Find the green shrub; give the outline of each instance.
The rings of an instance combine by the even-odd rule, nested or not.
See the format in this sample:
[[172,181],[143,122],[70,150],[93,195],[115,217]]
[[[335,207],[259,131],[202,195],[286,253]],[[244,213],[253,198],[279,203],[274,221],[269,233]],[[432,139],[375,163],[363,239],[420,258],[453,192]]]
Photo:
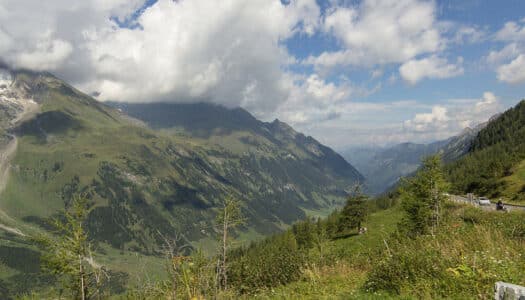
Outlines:
[[302,269],[305,263],[305,251],[299,248],[292,232],[288,230],[286,233],[253,245],[249,248],[240,250],[234,256],[230,264],[228,276],[231,284],[241,293],[252,293],[261,289],[273,287],[294,281],[300,278]]
[[478,209],[468,208],[450,212],[446,223],[441,226],[435,236],[423,235],[410,239],[395,235],[388,240],[382,253],[373,259],[373,265],[364,288],[369,292],[384,291],[400,295],[408,295],[420,298],[445,298],[453,296],[460,298],[491,298],[493,286],[496,281],[503,281],[525,285],[525,257],[522,253],[524,248],[523,230],[525,222],[524,214],[516,215],[482,211]]

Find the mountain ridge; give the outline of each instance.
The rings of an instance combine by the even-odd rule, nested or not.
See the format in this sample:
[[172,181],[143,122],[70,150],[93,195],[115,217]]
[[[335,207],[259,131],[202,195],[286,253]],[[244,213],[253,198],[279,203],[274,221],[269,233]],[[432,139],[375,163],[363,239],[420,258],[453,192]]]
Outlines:
[[[179,128],[199,137],[206,138],[212,135],[227,135],[240,130],[250,130],[267,138],[273,142],[280,145],[294,141],[301,145],[304,151],[308,152],[320,158],[326,157],[325,162],[329,164],[335,172],[339,172],[343,176],[354,176],[361,181],[365,180],[360,173],[340,155],[330,148],[321,144],[314,138],[296,131],[288,124],[277,119],[271,122],[259,121],[245,110],[241,108],[229,109],[220,105],[204,103],[189,104],[159,103],[136,104],[117,102],[109,102],[108,105],[116,108],[130,116],[143,122],[156,129],[172,129]],[[199,124],[196,129],[190,125],[196,120],[205,120],[204,124]],[[184,116],[177,120],[176,116]],[[190,114],[192,118],[186,118]]]
[[[158,244],[155,230],[181,232],[189,241],[210,240],[215,233],[205,228],[211,228],[215,208],[222,197],[231,193],[243,201],[245,213],[251,218],[245,230],[252,228],[261,235],[279,230],[286,224],[305,217],[306,212],[330,209],[344,202],[345,190],[356,181],[361,181],[363,176],[334,151],[277,120],[271,123],[260,122],[246,111],[209,105],[186,106],[179,116],[186,116],[185,123],[192,120],[190,112],[199,120],[196,111],[222,112],[226,118],[212,120],[220,123],[227,119],[224,130],[209,122],[199,122],[196,133],[187,130],[182,132],[168,128],[139,126],[135,119],[80,92],[61,80],[46,73],[30,73],[22,71],[13,73],[11,89],[24,92],[40,107],[36,116],[8,129],[18,136],[19,146],[11,168],[11,177],[2,196],[1,208],[13,214],[22,224],[41,227],[45,219],[53,215],[69,202],[73,193],[86,193],[93,205],[88,223],[91,233],[99,242],[108,243],[117,248],[132,249],[153,253],[155,247],[145,246]],[[109,215],[116,215],[120,217],[109,221]],[[2,101],[2,108],[7,107],[6,101]]]
[[383,148],[372,147],[372,148],[350,149],[344,152],[345,157],[363,174],[367,181],[368,192],[372,194],[380,194],[388,190],[396,184],[399,178],[411,175],[419,168],[422,158],[429,155],[440,154],[444,162],[448,163],[458,159],[470,151],[471,143],[479,132],[489,124],[492,119],[497,118],[498,115],[494,115],[489,121],[481,123],[471,128],[468,127],[462,130],[459,134],[446,139],[426,144],[406,142]]
[[486,126],[475,137],[467,154],[447,166],[448,175],[452,184],[455,193],[471,193],[491,197],[502,197],[506,201],[521,203],[525,201],[525,125],[525,100],[521,100],[518,104],[504,112],[490,119]]

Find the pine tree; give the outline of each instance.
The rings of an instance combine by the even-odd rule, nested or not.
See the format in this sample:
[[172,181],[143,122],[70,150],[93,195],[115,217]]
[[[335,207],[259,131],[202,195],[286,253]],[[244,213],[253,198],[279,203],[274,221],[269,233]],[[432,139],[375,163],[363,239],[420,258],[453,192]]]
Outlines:
[[297,223],[292,226],[292,230],[295,236],[298,246],[302,248],[308,249],[313,247],[315,240],[315,236],[316,232],[315,225],[310,218],[306,218],[305,220]]
[[324,222],[325,224],[326,229],[326,233],[329,238],[333,238],[337,234],[338,228],[338,222],[340,213],[337,209],[329,215]]
[[93,260],[91,244],[83,226],[87,216],[87,203],[85,198],[74,196],[72,206],[65,211],[63,219],[54,219],[52,224],[56,231],[54,236],[42,236],[38,238],[38,241],[43,248],[43,253],[41,259],[43,269],[54,275],[58,275],[62,282],[63,287],[69,291],[71,297],[75,299],[92,299],[96,297],[101,298],[101,287],[108,277],[103,267],[99,265]]
[[347,232],[350,230],[355,229],[359,230],[363,221],[364,221],[367,213],[366,202],[368,198],[366,195],[362,194],[359,186],[356,186],[353,192],[348,198],[346,203],[340,214],[338,222],[338,231],[341,233]]
[[407,235],[413,237],[418,235],[430,233],[434,234],[439,226],[441,214],[441,206],[445,198],[444,194],[448,189],[448,184],[444,177],[441,167],[441,160],[440,156],[436,155],[424,158],[422,168],[413,178],[406,180],[400,190],[400,196],[405,215],[400,227],[401,231]]

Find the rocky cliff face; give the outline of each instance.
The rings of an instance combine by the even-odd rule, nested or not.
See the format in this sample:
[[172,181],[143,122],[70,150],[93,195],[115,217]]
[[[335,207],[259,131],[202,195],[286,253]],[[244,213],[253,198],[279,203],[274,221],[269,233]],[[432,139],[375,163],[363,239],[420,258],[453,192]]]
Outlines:
[[472,128],[465,128],[459,135],[452,137],[447,140],[445,145],[440,149],[440,153],[441,153],[444,161],[449,162],[453,161],[461,157],[467,153],[470,149],[472,142],[478,133],[484,128],[485,128],[490,121],[479,124]]

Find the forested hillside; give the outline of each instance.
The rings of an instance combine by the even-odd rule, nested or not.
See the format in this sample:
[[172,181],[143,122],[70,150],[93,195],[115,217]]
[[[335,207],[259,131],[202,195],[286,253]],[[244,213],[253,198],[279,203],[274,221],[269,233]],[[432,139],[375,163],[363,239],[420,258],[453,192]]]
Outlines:
[[[346,189],[362,179],[361,175],[337,153],[313,139],[297,132],[283,122],[263,123],[244,111],[209,105],[196,106],[182,115],[204,111],[221,111],[223,116],[215,114],[214,123],[195,123],[192,131],[164,130],[145,124],[80,92],[51,74],[25,71],[11,71],[10,77],[0,87],[0,132],[6,141],[0,140],[0,250],[11,254],[3,258],[7,265],[0,275],[0,289],[10,292],[27,290],[34,285],[46,285],[39,273],[39,253],[32,240],[36,236],[50,233],[50,219],[63,216],[76,195],[86,196],[88,209],[83,226],[101,253],[101,260],[108,261],[111,269],[126,278],[137,271],[138,255],[155,262],[163,254],[164,236],[179,236],[189,248],[215,250],[218,231],[214,222],[221,203],[228,197],[239,199],[246,221],[234,234],[239,240],[249,240],[280,231],[309,214],[323,214],[344,203]],[[201,136],[199,126],[206,126],[211,134]],[[19,281],[23,276],[34,280]]]
[[[285,232],[228,252],[227,272],[217,274],[215,258],[205,259],[198,252],[177,262],[174,272],[179,278],[175,284],[168,281],[156,288],[152,286],[140,287],[127,293],[147,299],[161,298],[176,293],[184,298],[303,299],[454,299],[492,298],[494,282],[502,281],[525,285],[525,258],[522,254],[525,241],[525,214],[520,211],[508,213],[482,210],[468,205],[451,202],[446,195],[448,184],[438,156],[426,158],[417,174],[403,183],[395,193],[377,199],[368,199],[356,190],[348,199],[343,209],[334,212],[324,219],[304,219]],[[228,284],[216,289],[213,278],[226,275]]]
[[[489,212],[467,205],[450,202],[445,192],[449,186],[437,155],[424,160],[421,168],[413,177],[403,182],[395,193],[370,201],[364,206],[356,205],[356,195],[350,197],[344,209],[331,215],[326,220],[314,222],[309,220],[296,224],[291,231],[255,244],[232,253],[231,278],[238,290],[243,293],[278,299],[284,298],[315,299],[337,297],[348,299],[455,299],[488,298],[493,297],[493,286],[496,281],[510,282],[521,285],[525,284],[525,258],[522,254],[525,240],[525,221],[523,212],[504,213],[495,211]],[[345,226],[348,220],[357,227],[356,212],[364,208],[369,214],[362,225],[367,227],[365,234],[355,228]]]
[[521,101],[515,107],[510,109],[489,123],[486,128],[480,131],[472,143],[471,149],[467,155],[452,163],[447,168],[449,179],[452,184],[454,192],[459,193],[472,192],[481,195],[496,197],[504,196],[515,201],[525,201],[525,177],[523,177],[523,167],[520,163],[525,159],[525,101]]

